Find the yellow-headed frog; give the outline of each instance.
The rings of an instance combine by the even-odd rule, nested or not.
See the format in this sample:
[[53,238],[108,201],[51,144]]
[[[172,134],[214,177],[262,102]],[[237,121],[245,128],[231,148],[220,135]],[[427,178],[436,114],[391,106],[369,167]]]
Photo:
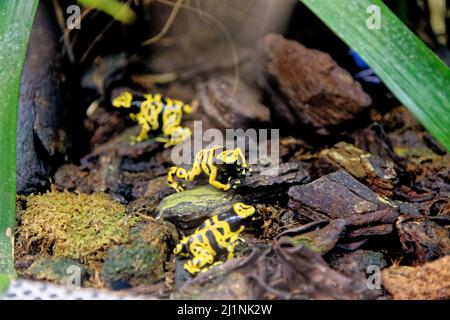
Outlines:
[[232,179],[245,174],[250,171],[244,155],[240,148],[236,148],[231,150],[226,150],[221,146],[214,146],[210,148],[201,149],[195,156],[191,169],[187,170],[181,167],[174,166],[169,169],[167,178],[168,184],[178,192],[183,191],[185,186],[179,180],[190,182],[203,173],[209,176],[209,184],[223,191],[227,191],[231,188],[235,188],[241,181],[235,180],[231,183]]
[[190,137],[192,133],[190,129],[181,125],[183,114],[187,114],[191,113],[191,106],[178,100],[174,100],[159,94],[154,94],[134,95],[128,91],[124,91],[117,97],[112,100],[112,105],[117,108],[121,108],[130,109],[129,117],[140,125],[141,130],[139,134],[135,139],[136,142],[141,142],[148,138],[148,133],[153,132],[161,135],[156,140],[164,143],[165,148],[179,144]]
[[212,217],[203,222],[192,235],[183,238],[174,250],[174,254],[190,258],[184,265],[184,269],[194,275],[199,272],[208,270],[211,267],[234,257],[234,252],[240,233],[245,229],[244,225],[255,212],[255,207],[239,202],[232,204],[232,211],[220,214]]

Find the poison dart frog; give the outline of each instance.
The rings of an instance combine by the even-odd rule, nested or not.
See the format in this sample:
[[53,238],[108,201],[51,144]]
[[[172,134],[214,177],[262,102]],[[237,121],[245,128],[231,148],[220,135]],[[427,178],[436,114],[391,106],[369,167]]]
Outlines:
[[121,108],[130,109],[130,118],[138,123],[141,129],[139,135],[133,139],[137,142],[141,142],[147,138],[150,131],[161,134],[156,140],[164,143],[165,148],[179,144],[191,136],[191,129],[181,126],[183,114],[188,114],[192,111],[190,105],[177,100],[170,99],[159,94],[154,94],[134,95],[128,91],[124,91],[112,101],[112,105],[117,108]]
[[168,184],[178,192],[183,191],[184,190],[184,186],[176,180],[180,179],[189,182],[193,181],[196,177],[200,176],[202,172],[208,176],[209,176],[209,184],[221,190],[226,191],[233,187],[234,188],[241,182],[237,179],[231,185],[231,180],[238,175],[244,175],[249,171],[247,162],[240,148],[236,148],[231,150],[223,150],[223,146],[213,146],[213,147],[200,150],[196,155],[190,171],[180,167],[174,166],[169,169],[167,178]]
[[203,222],[192,235],[184,238],[177,245],[174,250],[174,254],[190,258],[184,265],[184,269],[192,274],[196,274],[201,271],[205,271],[215,265],[222,263],[219,259],[224,259],[226,260],[234,258],[234,251],[240,234],[245,228],[244,224],[255,212],[255,208],[240,202],[232,204],[232,210],[212,217]]

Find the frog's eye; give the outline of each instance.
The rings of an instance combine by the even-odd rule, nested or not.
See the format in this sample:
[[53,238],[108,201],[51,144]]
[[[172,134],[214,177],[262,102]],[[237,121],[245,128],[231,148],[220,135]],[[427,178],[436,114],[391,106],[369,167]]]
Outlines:
[[189,104],[185,104],[183,107],[183,112],[187,114],[193,113],[192,112],[192,108]]
[[182,249],[182,245],[180,244],[178,244],[174,249],[174,254],[177,255],[180,253],[181,253]]

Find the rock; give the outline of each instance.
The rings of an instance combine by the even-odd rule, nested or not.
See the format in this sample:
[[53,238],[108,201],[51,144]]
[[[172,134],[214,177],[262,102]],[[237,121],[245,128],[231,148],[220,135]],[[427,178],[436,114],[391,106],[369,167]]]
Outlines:
[[412,257],[414,264],[421,264],[450,254],[450,231],[446,228],[426,218],[412,218],[401,216],[396,223],[396,226],[400,241],[402,245],[403,251]]
[[345,169],[356,178],[364,183],[370,188],[376,192],[387,197],[391,197],[393,194],[394,185],[398,182],[397,175],[394,169],[394,163],[389,160],[385,160],[379,157],[363,151],[348,143],[344,142],[340,142],[333,147],[334,148],[324,150],[320,153],[323,159],[338,169]]
[[132,214],[142,214],[148,216],[155,216],[155,212],[158,206],[162,199],[171,194],[175,192],[173,189],[168,186],[166,175],[152,180],[148,182],[147,188],[143,195],[135,200],[131,202],[127,206],[127,213]]
[[[385,268],[387,264],[382,253],[369,250],[356,250],[358,251],[347,253],[333,253],[329,259],[329,263],[332,268],[349,277],[357,278],[361,285],[362,286],[366,286],[370,288],[374,298],[381,296],[383,294],[381,287],[377,288],[379,278],[376,276],[380,275],[374,272],[378,272]],[[372,279],[367,277],[376,275]]]
[[263,174],[268,168],[262,164],[251,167],[252,173],[244,178],[235,192],[240,195],[249,203],[269,203],[277,201],[282,203],[288,189],[293,186],[306,183],[310,181],[309,175],[300,162],[289,162],[285,163],[280,163],[277,174]]
[[382,271],[382,283],[385,290],[391,294],[392,298],[396,300],[450,300],[450,256],[446,256],[432,262],[428,262],[423,265],[414,267],[404,266],[392,266]]
[[243,274],[235,269],[241,261],[240,259],[234,259],[228,261],[209,270],[207,272],[201,273],[196,277],[187,281],[177,290],[171,296],[172,299],[206,300],[250,300],[255,299],[250,286],[248,278]]
[[[79,275],[80,284],[86,279],[87,273],[86,267],[74,260],[62,257],[53,258],[51,257],[40,257],[22,274],[25,276],[36,280],[45,281],[49,281],[63,285],[73,284],[77,285],[71,281],[71,277]],[[73,278],[75,280],[79,279]]]
[[17,170],[17,194],[28,194],[41,190],[49,184],[48,177],[55,168],[54,165],[61,161],[70,143],[69,136],[64,123],[67,119],[67,109],[63,103],[62,91],[63,87],[63,77],[61,71],[61,63],[59,59],[61,33],[53,18],[53,8],[47,4],[41,3],[38,8],[32,30],[23,72],[18,110],[17,129],[17,150],[16,154]]
[[283,126],[289,127],[295,132],[299,123],[308,125],[321,134],[327,134],[333,127],[355,118],[355,116],[367,108],[371,103],[371,99],[362,89],[360,84],[354,80],[348,72],[343,69],[326,53],[316,50],[306,48],[296,41],[286,39],[282,36],[277,34],[268,34],[263,41],[264,70],[266,77],[266,90],[271,98],[273,105],[273,114],[278,117]]
[[130,243],[112,247],[107,251],[102,270],[102,279],[112,288],[126,286],[151,285],[163,278],[165,269],[164,265],[168,258],[170,251],[178,241],[178,234],[175,227],[171,223],[164,221],[156,221],[149,219],[146,223],[140,224],[131,230],[130,239]]
[[181,229],[190,229],[195,228],[208,218],[214,215],[223,213],[231,209],[232,194],[230,193],[223,192],[211,186],[207,185],[205,186],[201,186],[188,190],[170,195],[164,198],[160,203],[156,211],[156,219],[163,219],[171,222]]
[[369,250],[356,250],[358,251],[347,253],[334,253],[330,258],[330,266],[334,269],[348,276],[360,273],[364,275],[364,279],[370,274],[369,270],[369,266],[377,266],[381,270],[387,266],[387,264],[382,253]]
[[239,128],[243,129],[254,128],[263,125],[267,125],[270,121],[270,112],[268,108],[260,103],[257,91],[253,90],[241,81],[230,76],[225,76],[218,78],[214,78],[202,83],[197,86],[197,90],[199,101],[203,111],[209,118],[213,125],[220,130],[235,128]]

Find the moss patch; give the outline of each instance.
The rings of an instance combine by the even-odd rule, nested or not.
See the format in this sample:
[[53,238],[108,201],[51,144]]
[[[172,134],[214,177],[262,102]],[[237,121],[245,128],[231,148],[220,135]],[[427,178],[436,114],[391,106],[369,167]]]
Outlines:
[[137,223],[140,219],[125,215],[125,206],[115,202],[107,195],[103,193],[95,193],[90,195],[81,193],[61,192],[48,192],[41,195],[31,195],[25,198],[24,208],[19,208],[18,215],[19,223],[16,250],[22,254],[44,255],[51,255],[55,257],[65,257],[80,260],[84,262],[94,261],[103,259],[107,249],[113,245],[127,242],[129,238],[129,229]]
[[79,272],[80,280],[84,280],[87,274],[85,267],[76,261],[66,258],[59,257],[57,258],[45,257],[41,257],[34,262],[30,268],[26,270],[25,275],[34,279],[41,280],[50,281],[56,283],[63,284],[67,284],[68,277],[74,274],[75,272]]

